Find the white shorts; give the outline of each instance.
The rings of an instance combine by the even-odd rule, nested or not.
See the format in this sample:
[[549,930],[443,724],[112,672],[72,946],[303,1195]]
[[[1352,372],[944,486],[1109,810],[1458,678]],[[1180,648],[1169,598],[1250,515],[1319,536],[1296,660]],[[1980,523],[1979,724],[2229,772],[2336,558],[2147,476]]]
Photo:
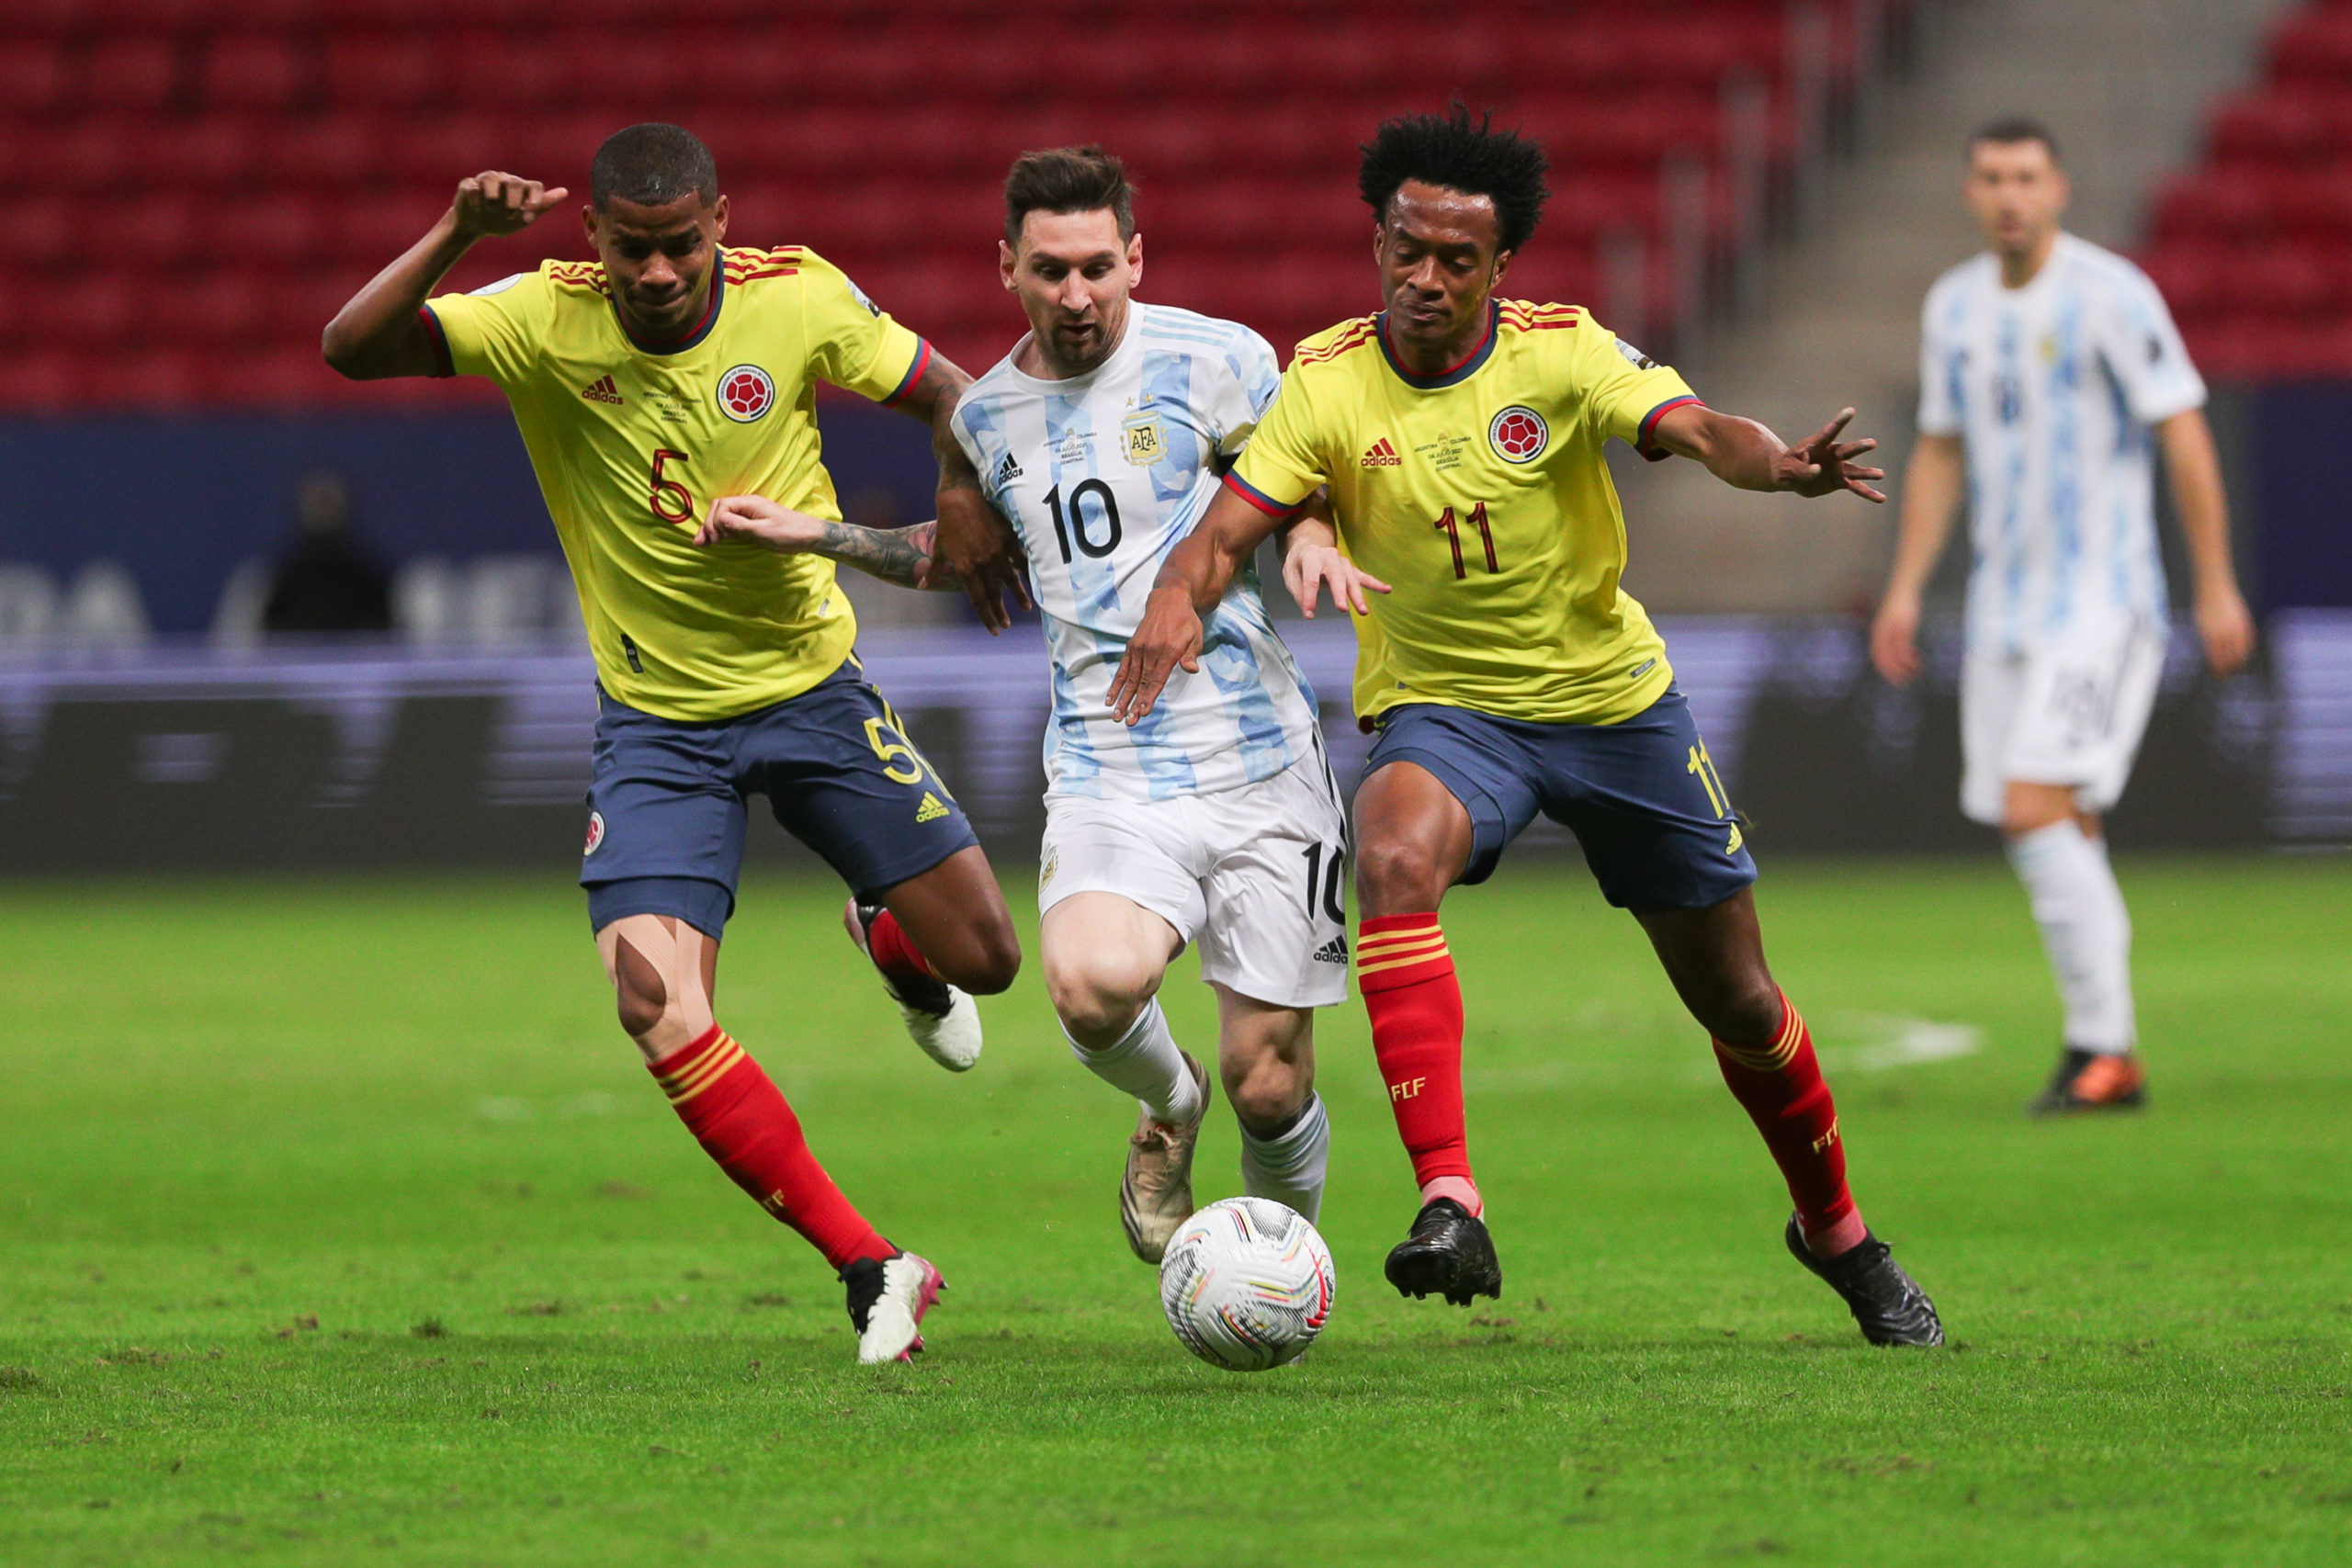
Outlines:
[[2163,622],[2131,615],[2075,630],[2025,653],[1970,649],[1963,661],[1961,697],[1964,768],[1960,802],[1966,816],[1997,827],[2006,816],[2007,785],[2012,782],[2073,786],[2078,810],[2098,813],[2110,808],[2120,796],[2147,724],[2164,666],[2166,637]]
[[1152,801],[1049,795],[1040,865],[1039,913],[1080,892],[1113,892],[1166,919],[1186,944],[1199,942],[1203,979],[1267,1005],[1295,1008],[1336,1005],[1345,999],[1349,951],[1343,929],[1348,841],[1345,816],[1328,765],[1318,750],[1277,775],[1231,790]]

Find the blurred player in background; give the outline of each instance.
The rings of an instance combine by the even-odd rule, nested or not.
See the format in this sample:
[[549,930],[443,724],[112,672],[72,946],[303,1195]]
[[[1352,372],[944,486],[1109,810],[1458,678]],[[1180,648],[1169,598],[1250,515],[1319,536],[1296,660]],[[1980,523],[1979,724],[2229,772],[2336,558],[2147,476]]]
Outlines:
[[1933,1304],[1865,1226],[1848,1185],[1838,1116],[1804,1024],[1767,968],[1750,889],[1756,870],[1654,628],[1618,582],[1626,556],[1623,520],[1601,448],[1614,435],[1652,458],[1685,455],[1742,490],[1880,498],[1852,461],[1874,444],[1838,440],[1850,410],[1794,449],[1755,423],[1707,410],[1673,371],[1652,362],[1576,308],[1495,299],[1493,292],[1534,227],[1545,197],[1544,155],[1532,142],[1488,129],[1456,103],[1450,114],[1388,120],[1363,151],[1360,189],[1372,209],[1384,312],[1345,322],[1300,344],[1277,398],[1196,531],[1170,555],[1110,690],[1113,705],[1130,723],[1147,720],[1170,671],[1203,664],[1202,616],[1273,526],[1327,485],[1343,556],[1318,522],[1298,524],[1285,570],[1306,608],[1328,581],[1338,602],[1360,613],[1356,708],[1378,731],[1356,801],[1359,979],[1396,1122],[1420,1185],[1421,1208],[1385,1270],[1402,1293],[1498,1296],[1502,1277],[1468,1157],[1461,1082],[1464,1004],[1437,909],[1453,884],[1482,882],[1539,810],[1574,829],[1607,898],[1640,920],[1687,1007],[1712,1035],[1723,1076],[1764,1137],[1795,1200],[1785,1245],[1838,1292],[1872,1343],[1933,1345],[1942,1338]]
[[778,821],[825,858],[854,889],[848,919],[927,1052],[954,1070],[970,1066],[982,1044],[971,992],[1001,992],[1016,974],[1020,952],[996,883],[964,815],[856,664],[854,617],[827,562],[739,546],[695,549],[705,498],[755,490],[823,516],[839,515],[814,422],[815,383],[820,379],[901,409],[932,425],[944,458],[941,506],[982,505],[944,423],[967,378],[806,249],[723,250],[728,210],[708,151],[680,127],[649,123],[617,132],[596,152],[584,220],[598,263],[548,263],[468,295],[425,297],[476,240],[521,231],[567,195],[497,172],[462,181],[449,213],[346,305],[323,335],[328,363],[351,378],[481,374],[507,392],[573,573],[598,673],[600,710],[582,883],[623,1021],[684,1122],[730,1178],[820,1249],[843,1278],[862,1361],[902,1359],[922,1345],[917,1325],[941,1285],[935,1269],[884,1239],[831,1183],[775,1085],[712,1017],[717,953],[736,895],[750,793],[764,793]]
[[2154,451],[2161,445],[2195,573],[2195,620],[2214,673],[2227,676],[2249,657],[2255,631],[2233,570],[2224,496],[2201,383],[2156,287],[2131,262],[2060,230],[2069,188],[2048,130],[2024,118],[1987,124],[1969,142],[1966,193],[1990,249],[1943,275],[1928,294],[1924,310],[1918,445],[1906,476],[1895,561],[1871,641],[1877,669],[1897,685],[1916,676],[1921,596],[1965,495],[1974,564],[1968,585],[1962,692],[1964,813],[2004,832],[2009,859],[2025,887],[2065,1006],[2062,1060],[2033,1110],[2042,1113],[2140,1105],[2143,1093],[2130,974],[2131,923],[2101,835],[2101,815],[2120,798],[2155,698],[2167,641],[2166,591],[2154,529]]
[[[1246,326],[1130,299],[1144,268],[1128,183],[1118,161],[1087,146],[1025,154],[1008,177],[1001,276],[1023,307],[1033,331],[967,390],[955,412],[956,434],[1028,559],[1054,667],[1045,762],[1050,783],[1040,873],[1041,948],[1049,994],[1079,1061],[1141,1104],[1120,1190],[1122,1223],[1135,1254],[1154,1264],[1193,1209],[1190,1166],[1209,1096],[1206,1073],[1176,1044],[1156,995],[1170,963],[1195,940],[1220,1010],[1220,1074],[1240,1125],[1245,1190],[1317,1218],[1328,1159],[1329,1121],[1313,1088],[1312,1010],[1345,998],[1345,816],[1321,746],[1314,695],[1267,619],[1253,570],[1237,572],[1208,612],[1200,672],[1177,675],[1151,716],[1131,729],[1113,717],[1104,696],[1162,558],[1193,526],[1280,384],[1273,351]],[[932,569],[933,525],[885,533],[808,518],[754,497],[719,502],[704,535],[816,551],[902,583],[954,587],[954,573]]]

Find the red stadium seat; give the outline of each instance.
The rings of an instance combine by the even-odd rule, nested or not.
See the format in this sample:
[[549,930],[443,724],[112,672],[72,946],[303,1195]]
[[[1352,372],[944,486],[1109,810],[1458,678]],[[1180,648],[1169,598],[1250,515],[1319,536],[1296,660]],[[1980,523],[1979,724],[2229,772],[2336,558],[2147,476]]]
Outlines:
[[133,266],[148,269],[164,269],[198,257],[203,198],[183,190],[141,195],[112,209],[106,226],[106,240]]
[[323,80],[327,105],[335,109],[412,109],[442,97],[447,90],[449,73],[445,40],[428,34],[343,33],[329,37],[323,50]]
[[199,97],[207,107],[218,108],[285,110],[314,90],[314,52],[280,33],[216,36],[204,51]]
[[78,96],[83,103],[104,110],[157,112],[171,107],[180,88],[179,55],[175,40],[159,35],[101,38],[90,47]]
[[28,118],[53,113],[70,101],[77,77],[67,56],[67,46],[58,39],[42,37],[12,37],[6,49],[0,51],[0,105],[8,114]]
[[233,187],[249,192],[264,147],[279,133],[276,122],[252,120],[242,116],[212,114],[170,122],[167,130],[159,127],[142,141],[141,172],[151,183],[207,191]]

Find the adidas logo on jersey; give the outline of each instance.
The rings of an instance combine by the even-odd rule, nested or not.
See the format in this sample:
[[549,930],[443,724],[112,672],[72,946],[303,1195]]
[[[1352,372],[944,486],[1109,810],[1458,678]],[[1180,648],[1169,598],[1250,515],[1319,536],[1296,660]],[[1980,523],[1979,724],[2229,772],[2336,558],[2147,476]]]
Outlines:
[[947,817],[949,812],[933,793],[926,791],[917,810],[916,820],[918,826]]
[[1389,439],[1384,436],[1364,453],[1361,460],[1362,467],[1365,468],[1399,466],[1402,460]]
[[1334,937],[1312,955],[1315,962],[1346,964],[1350,956],[1344,937]]
[[584,400],[616,406],[622,405],[625,400],[617,391],[613,376],[606,374],[582,389],[581,395]]
[[1022,477],[1023,471],[1012,454],[1008,451],[996,469],[993,482],[1000,487]]

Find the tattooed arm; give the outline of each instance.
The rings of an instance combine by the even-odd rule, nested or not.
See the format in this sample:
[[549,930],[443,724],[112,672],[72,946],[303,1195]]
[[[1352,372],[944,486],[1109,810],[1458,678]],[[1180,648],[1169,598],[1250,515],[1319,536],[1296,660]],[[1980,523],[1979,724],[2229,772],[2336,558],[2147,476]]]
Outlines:
[[781,554],[808,553],[821,556],[902,587],[960,591],[961,581],[943,566],[933,566],[935,520],[899,529],[885,530],[825,520],[797,512],[758,496],[738,496],[718,501],[694,539],[695,545],[705,547],[727,539],[743,539]]

